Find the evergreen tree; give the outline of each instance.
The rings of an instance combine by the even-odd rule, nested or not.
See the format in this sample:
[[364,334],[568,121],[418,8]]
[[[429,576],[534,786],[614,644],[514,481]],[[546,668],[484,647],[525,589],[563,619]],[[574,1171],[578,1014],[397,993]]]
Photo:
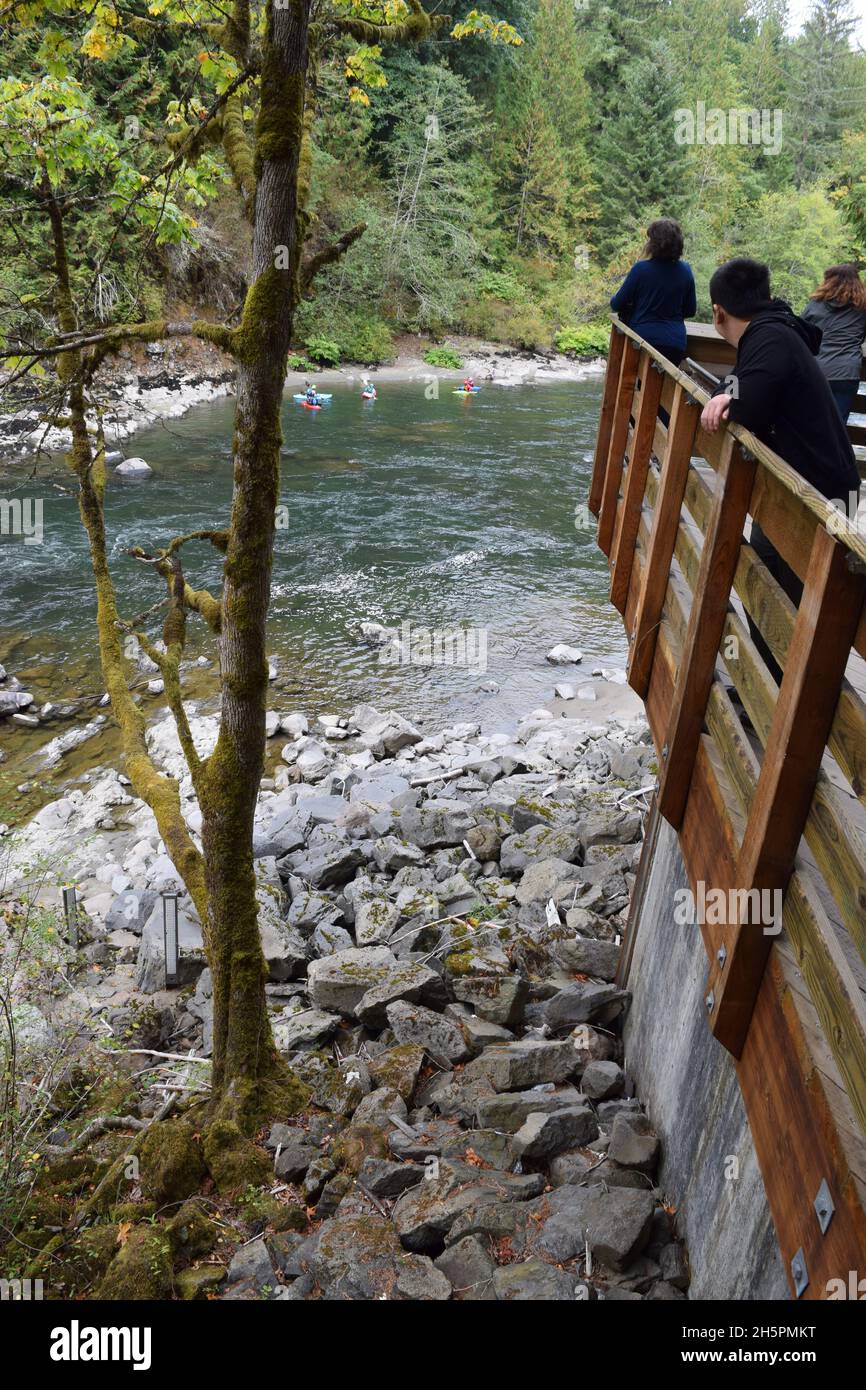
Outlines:
[[658,40],[650,45],[646,55],[633,60],[623,71],[621,85],[612,113],[605,123],[596,149],[597,221],[596,243],[601,253],[608,258],[633,234],[628,224],[645,219],[645,210],[660,209],[668,216],[683,217],[688,205],[685,147],[676,143],[674,113],[680,102],[679,86],[670,52],[665,42]]
[[852,53],[851,42],[856,23],[851,0],[815,0],[801,38],[794,47],[789,70],[789,80],[791,95],[795,174],[798,186],[825,175],[838,157],[843,131],[861,125],[866,110],[866,75],[862,56]]

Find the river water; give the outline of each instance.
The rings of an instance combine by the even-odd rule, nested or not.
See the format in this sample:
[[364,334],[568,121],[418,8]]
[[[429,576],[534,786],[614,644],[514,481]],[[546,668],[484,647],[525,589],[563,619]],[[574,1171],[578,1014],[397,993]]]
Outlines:
[[[594,528],[575,527],[575,507],[586,500],[601,392],[601,378],[505,389],[489,386],[471,399],[455,395],[443,380],[436,400],[422,382],[384,383],[378,401],[366,405],[350,387],[335,386],[333,403],[315,414],[286,401],[281,499],[275,553],[270,652],[278,671],[270,704],[280,710],[344,713],[360,699],[439,725],[470,715],[498,728],[551,696],[555,670],[543,659],[550,646],[563,640],[583,648],[585,673],[595,661],[622,666],[625,653],[621,622],[607,602],[607,565],[595,545]],[[42,543],[4,535],[0,659],[41,700],[102,690],[96,659],[92,576],[75,499],[58,464],[29,479],[29,469],[4,469],[4,495],[42,499]],[[125,451],[146,458],[155,476],[136,484],[112,481],[105,511],[121,611],[131,617],[158,601],[162,591],[147,568],[125,555],[130,546],[157,547],[178,533],[224,524],[231,492],[232,399],[207,404],[136,435]],[[423,630],[465,630],[465,642],[439,648],[458,663],[384,662],[381,652],[357,641],[363,621],[395,626],[410,634],[416,655],[424,655]],[[188,579],[196,586],[218,587],[219,556],[203,543],[184,549]],[[213,655],[212,639],[196,618],[190,624],[190,655]],[[0,736],[7,753],[18,738],[33,748],[49,736],[11,731],[7,721]],[[208,672],[192,674],[190,694],[208,695]],[[494,693],[478,692],[489,681],[501,687]]]

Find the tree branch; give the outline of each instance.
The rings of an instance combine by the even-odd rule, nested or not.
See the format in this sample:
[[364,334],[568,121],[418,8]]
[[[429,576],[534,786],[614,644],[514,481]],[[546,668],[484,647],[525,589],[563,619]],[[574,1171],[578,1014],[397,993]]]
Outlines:
[[361,237],[367,228],[367,223],[360,223],[347,231],[335,242],[317,252],[302,262],[300,270],[300,286],[302,292],[306,291],[315,277],[325,266],[338,260],[345,254],[351,245]]

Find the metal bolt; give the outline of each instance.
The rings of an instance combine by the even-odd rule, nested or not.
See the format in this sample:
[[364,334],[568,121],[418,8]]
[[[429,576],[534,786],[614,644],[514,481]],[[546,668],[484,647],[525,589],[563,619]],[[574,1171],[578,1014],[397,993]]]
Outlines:
[[720,968],[723,969],[726,963],[727,957],[727,952],[725,946],[723,944],[717,952],[717,960]]
[[809,1280],[804,1251],[802,1246],[796,1253],[791,1262],[791,1270],[796,1296],[799,1298],[808,1286]]
[[705,998],[705,1004],[709,1013],[713,1010],[715,1003],[714,993],[711,990]]

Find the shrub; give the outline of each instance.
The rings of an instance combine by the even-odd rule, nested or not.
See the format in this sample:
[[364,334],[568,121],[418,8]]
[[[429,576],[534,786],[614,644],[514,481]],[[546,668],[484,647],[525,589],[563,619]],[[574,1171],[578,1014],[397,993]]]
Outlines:
[[287,370],[299,372],[310,372],[314,370],[314,365],[306,356],[296,353],[289,353],[287,360]]
[[596,323],[564,328],[555,336],[555,345],[558,351],[564,353],[573,353],[579,356],[589,356],[606,355],[609,345],[610,331],[608,325]]
[[360,363],[376,364],[392,360],[394,355],[393,335],[389,326],[382,320],[359,313],[350,317],[347,321],[336,333],[342,359]]
[[494,297],[510,303],[516,302],[526,297],[526,290],[514,276],[506,272],[498,271],[488,271],[479,278],[477,286],[478,295],[486,297]]
[[337,342],[327,338],[317,336],[308,338],[306,345],[307,354],[312,361],[320,366],[338,366],[340,361],[340,348]]
[[460,369],[463,365],[463,360],[455,350],[446,346],[434,346],[426,351],[423,359],[425,363],[434,367],[449,369]]

